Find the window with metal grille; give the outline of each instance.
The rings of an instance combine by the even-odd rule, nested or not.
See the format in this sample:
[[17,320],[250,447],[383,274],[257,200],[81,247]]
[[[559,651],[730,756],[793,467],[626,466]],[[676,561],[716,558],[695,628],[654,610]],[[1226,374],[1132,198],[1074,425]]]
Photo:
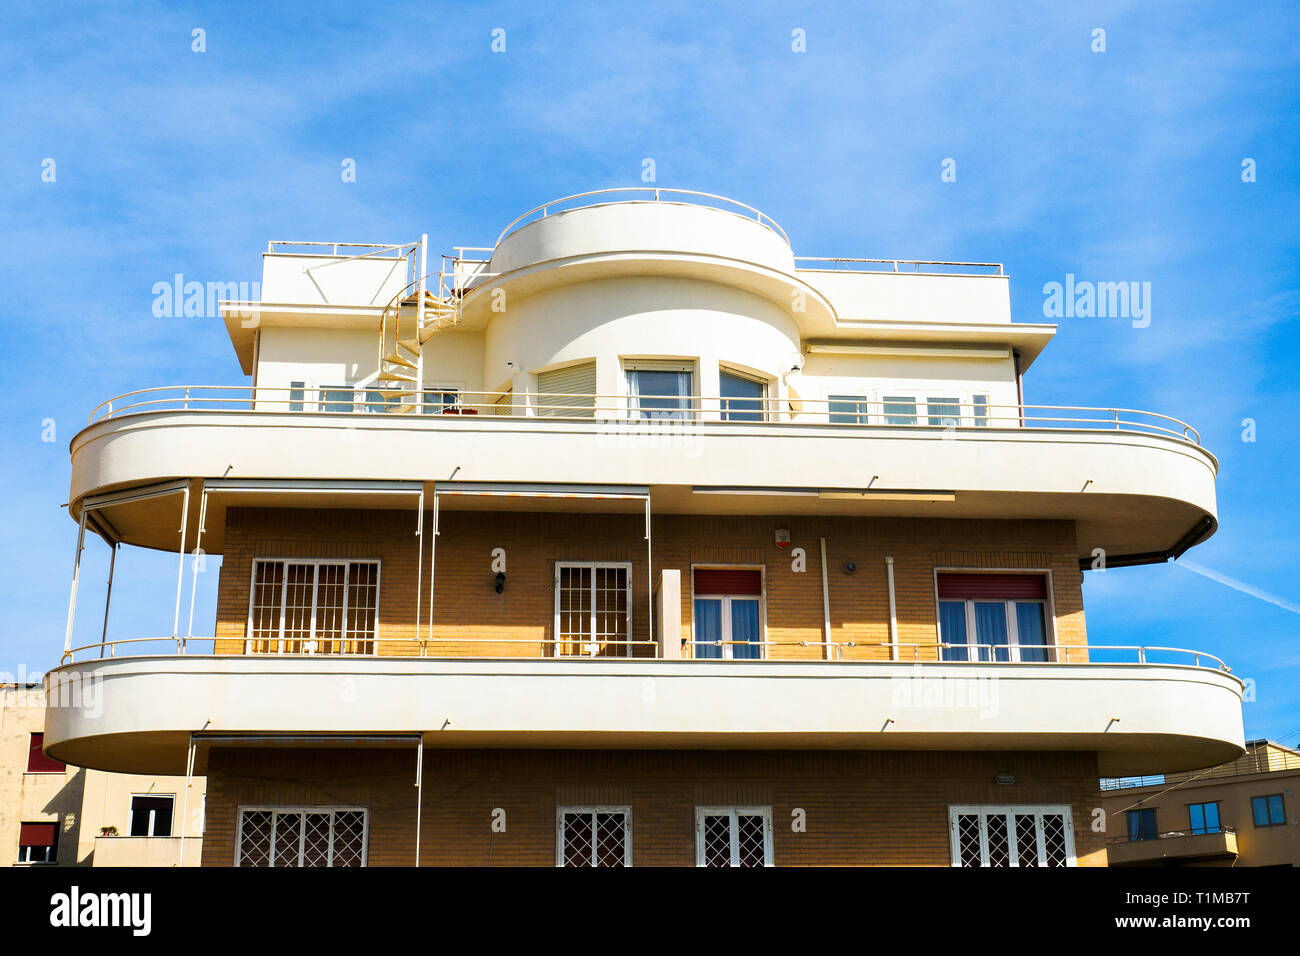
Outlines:
[[951,857],[953,866],[980,867],[1073,867],[1075,862],[1071,809],[1067,806],[975,806],[950,806]]
[[43,747],[44,736],[43,732],[35,732],[30,734],[27,767],[27,773],[65,773],[65,764],[45,755]]
[[591,418],[595,416],[596,397],[596,361],[590,361],[541,372],[537,376],[537,415],[544,417],[574,417]]
[[555,568],[555,611],[554,634],[556,655],[628,656],[630,651],[632,616],[631,563],[557,562]]
[[173,795],[132,795],[129,836],[136,837],[171,836],[173,812],[175,799]]
[[623,867],[632,865],[631,807],[559,807],[557,811],[557,865],[573,867]]
[[374,654],[379,586],[379,563],[338,560],[290,559],[258,559],[254,560],[247,647],[248,653]]
[[771,817],[771,807],[696,807],[696,822],[697,866],[708,867],[756,867],[771,866],[773,862]]
[[55,863],[57,858],[57,823],[34,822],[36,823],[20,823],[17,863]]
[[314,807],[292,808],[244,807],[239,812],[239,834],[235,865],[241,867],[338,867],[366,865],[368,829],[368,810],[351,807]]

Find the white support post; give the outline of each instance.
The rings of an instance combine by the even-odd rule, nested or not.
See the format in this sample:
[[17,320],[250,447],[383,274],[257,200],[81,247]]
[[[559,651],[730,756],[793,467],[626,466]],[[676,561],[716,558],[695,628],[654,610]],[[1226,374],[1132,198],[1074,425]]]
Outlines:
[[87,512],[84,505],[80,515],[78,536],[74,560],[74,564],[65,637],[65,655],[71,651],[71,644],[74,626],[78,587],[81,556],[84,548],[85,529],[87,517]]
[[651,506],[649,494],[647,494],[645,509],[645,538],[647,545],[647,598],[648,620],[648,639],[655,640],[654,619],[654,585],[652,559]]
[[833,660],[833,650],[831,640],[831,628],[827,563],[826,541],[825,537],[819,538],[823,601],[824,625],[824,655],[826,660]]
[[423,770],[422,766],[423,756],[423,739],[422,734],[417,744],[416,778],[417,798],[417,820],[415,838],[415,867],[420,867],[420,837],[422,814],[422,792]]
[[894,575],[894,556],[886,556],[886,566],[890,619],[889,624],[889,633],[891,649],[891,660],[898,661],[899,653]]
[[417,522],[415,534],[417,538],[417,592],[415,604],[416,615],[415,634],[423,652],[424,644],[421,640],[422,581],[423,537],[424,491],[422,486],[418,498]]
[[180,823],[180,836],[177,866],[184,867],[184,852],[186,831],[188,824],[188,802],[189,792],[191,788],[195,761],[195,743],[193,731],[189,736],[185,790],[183,795],[182,812]]
[[193,625],[198,569],[202,554],[201,547],[202,537],[205,531],[206,517],[206,511],[208,500],[208,492],[206,486],[201,493],[199,519],[193,556],[191,592],[186,641],[182,643],[181,652],[185,653],[188,639],[193,636]]
[[119,542],[113,542],[110,546],[110,565],[108,575],[104,613],[103,629],[101,635],[100,658],[104,657],[107,640],[107,630],[114,578],[116,554],[119,547]]
[[185,548],[187,531],[188,509],[190,491],[188,483],[184,490],[181,519],[177,583],[172,638],[179,642],[179,617],[183,584],[183,575],[186,553]]
[[419,249],[418,261],[417,310],[415,341],[418,348],[416,359],[416,376],[414,405],[417,415],[423,411],[424,394],[423,353],[421,337],[425,316],[428,266],[427,267],[427,234],[422,234]]
[[[432,519],[433,526],[430,544],[430,579],[428,603],[428,638],[431,642],[433,636],[433,621],[435,582],[436,545],[439,534],[439,497],[435,486],[433,498]],[[420,656],[426,656],[426,649],[422,647]]]

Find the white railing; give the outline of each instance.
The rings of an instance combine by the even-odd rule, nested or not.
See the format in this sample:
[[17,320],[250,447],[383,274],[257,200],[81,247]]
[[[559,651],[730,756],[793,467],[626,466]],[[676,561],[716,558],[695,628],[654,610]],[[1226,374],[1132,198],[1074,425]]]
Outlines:
[[[63,664],[88,659],[117,657],[119,647],[133,651],[122,656],[149,656],[374,657],[407,656],[490,659],[643,660],[657,658],[657,653],[637,653],[636,648],[657,649],[657,640],[585,639],[579,636],[525,638],[423,637],[388,637],[374,636],[292,641],[293,650],[259,650],[244,636],[169,636],[106,640],[73,647],[63,654]],[[684,641],[687,647],[709,647],[721,652],[724,645],[760,650],[759,658],[701,656],[697,653],[685,660],[734,661],[759,659],[774,662],[790,662],[801,658],[770,653],[769,648],[814,648],[827,663],[882,663],[903,665],[910,669],[914,664],[972,666],[998,664],[1017,667],[1067,666],[1185,666],[1231,673],[1231,669],[1216,655],[1192,649],[1132,645],[954,644],[950,643],[833,641],[828,644],[823,641]],[[449,645],[458,649],[479,646],[493,649],[494,653],[438,653],[439,647]],[[1092,660],[1097,651],[1122,652],[1123,660]],[[500,647],[529,646],[537,653],[500,653]],[[876,657],[846,656],[845,650],[869,648]],[[217,644],[238,646],[236,651],[217,652]],[[1177,655],[1180,660],[1164,661],[1151,659],[1163,655]],[[345,651],[344,646],[365,646],[368,652]],[[958,652],[966,656],[945,660],[945,651]],[[1015,659],[1032,653],[1043,660]]]
[[[580,193],[553,200],[529,210],[508,224],[495,241],[497,245],[515,229],[538,219],[546,217],[552,213],[610,202],[669,202],[706,206],[750,218],[779,236],[788,247],[790,243],[787,234],[770,216],[747,204],[719,195],[696,191],[651,186],[647,187],[618,187]],[[634,193],[645,198],[620,198]],[[611,195],[621,197],[610,200]]]
[[230,386],[163,386],[124,393],[94,407],[89,417],[90,424],[130,414],[167,411],[242,411],[323,415],[381,414],[475,416],[516,419],[597,420],[608,422],[676,425],[720,422],[741,425],[823,425],[844,428],[899,428],[945,433],[1013,428],[1062,429],[1095,429],[1161,434],[1200,445],[1198,430],[1181,420],[1158,413],[1126,408],[985,403],[933,403],[837,399],[743,398],[738,397],[458,391],[425,387],[419,395],[386,382],[319,387],[313,388]]
[[[829,271],[855,273],[888,273],[955,276],[1005,276],[1003,263],[905,259],[879,259],[836,257],[817,257],[795,256],[796,267],[804,271]],[[813,265],[801,265],[809,262]]]

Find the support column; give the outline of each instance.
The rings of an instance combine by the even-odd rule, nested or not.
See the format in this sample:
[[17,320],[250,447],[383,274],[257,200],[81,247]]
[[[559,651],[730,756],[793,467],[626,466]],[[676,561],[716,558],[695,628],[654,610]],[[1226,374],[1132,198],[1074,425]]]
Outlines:
[[195,762],[196,748],[193,731],[189,736],[185,790],[183,797],[182,812],[180,823],[180,836],[177,865],[184,867],[184,851],[187,825],[188,821],[188,800],[189,792],[192,786],[193,771]]
[[[433,641],[433,619],[434,605],[436,553],[436,545],[439,534],[439,497],[435,486],[433,498],[432,519],[433,528],[430,545],[430,578],[428,604],[428,640]],[[421,655],[425,657],[426,651],[422,646]]]
[[193,636],[193,623],[198,569],[201,553],[201,542],[205,529],[208,494],[206,486],[201,493],[200,510],[192,567],[191,596],[186,641],[182,643],[181,652],[185,652],[188,639]]
[[425,645],[421,638],[422,582],[423,537],[424,491],[422,487],[418,496],[417,512],[417,521],[415,534],[417,538],[417,592],[415,604],[416,617],[415,626],[415,638],[420,644],[421,656],[424,656]]
[[652,556],[651,504],[649,494],[647,494],[645,504],[645,538],[647,546],[647,598],[648,620],[648,639],[655,640],[654,622],[654,585]]
[[422,767],[423,755],[423,739],[422,734],[417,744],[416,778],[417,798],[417,817],[415,839],[415,867],[420,867],[420,842],[422,811],[422,791],[423,771]]
[[113,542],[110,546],[110,565],[108,577],[104,613],[104,620],[101,636],[100,657],[104,658],[107,641],[107,630],[115,568],[116,554],[120,546],[118,542]]
[[827,562],[826,541],[825,537],[819,538],[824,622],[824,657],[828,660],[833,659],[834,651],[831,641],[831,629]]
[[87,517],[87,513],[84,504],[80,515],[78,536],[74,560],[74,568],[71,585],[69,606],[65,637],[65,655],[71,651],[71,643],[74,626],[78,587],[81,556],[84,549],[85,528]]
[[181,519],[177,583],[172,637],[179,642],[179,618],[183,580],[184,563],[186,554],[185,546],[186,542],[188,513],[188,506],[190,495],[190,488],[188,482],[184,489]]

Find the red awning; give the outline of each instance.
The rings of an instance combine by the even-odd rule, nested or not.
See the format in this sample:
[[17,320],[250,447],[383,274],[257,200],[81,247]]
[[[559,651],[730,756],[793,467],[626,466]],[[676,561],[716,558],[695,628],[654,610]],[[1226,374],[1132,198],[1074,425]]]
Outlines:
[[938,594],[941,599],[962,600],[966,599],[985,600],[1043,600],[1047,598],[1046,576],[1042,574],[1002,573],[939,573],[938,578]]
[[56,828],[56,823],[22,823],[20,827],[19,846],[50,847],[55,846]]
[[762,572],[757,569],[724,569],[695,569],[694,574],[694,594],[699,595],[718,595],[757,596],[762,594]]

